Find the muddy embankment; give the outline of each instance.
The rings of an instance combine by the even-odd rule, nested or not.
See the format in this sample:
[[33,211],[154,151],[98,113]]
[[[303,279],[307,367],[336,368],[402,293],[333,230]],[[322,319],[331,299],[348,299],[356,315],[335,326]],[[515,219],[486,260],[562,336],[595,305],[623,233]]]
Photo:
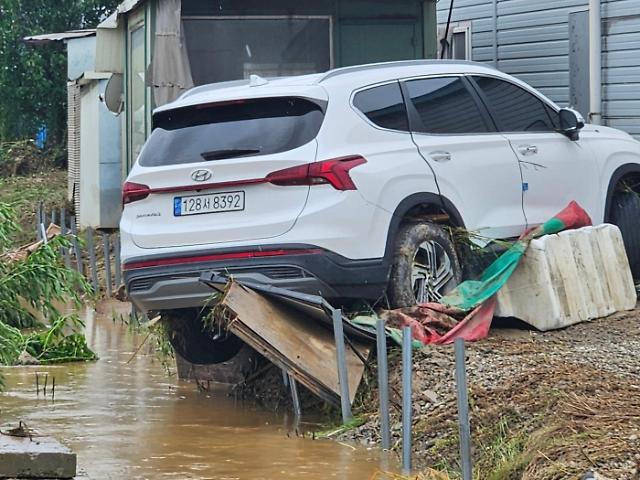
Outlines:
[[[543,333],[507,325],[495,325],[489,338],[467,346],[467,365],[471,410],[471,424],[475,479],[576,479],[591,471],[606,479],[640,479],[640,309],[556,331]],[[458,432],[453,348],[449,346],[430,346],[414,353],[413,396],[414,461],[419,470],[433,468],[452,478],[459,477]],[[364,424],[336,436],[338,440],[371,445],[380,443],[378,418],[375,359],[373,359],[361,385],[354,411]],[[248,384],[243,394],[276,408],[288,408],[289,400],[278,369],[273,369]],[[394,450],[400,451],[401,392],[400,351],[394,349],[389,352]],[[304,394],[303,411],[324,411],[338,419],[338,413]]]

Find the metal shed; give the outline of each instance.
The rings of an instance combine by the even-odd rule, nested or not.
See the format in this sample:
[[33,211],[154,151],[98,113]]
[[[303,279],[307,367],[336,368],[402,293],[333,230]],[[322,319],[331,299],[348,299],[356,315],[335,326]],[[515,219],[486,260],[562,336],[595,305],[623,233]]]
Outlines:
[[106,107],[103,101],[106,87],[110,74],[95,72],[96,30],[78,30],[68,32],[48,34],[28,37],[24,39],[25,43],[36,46],[52,42],[64,42],[67,47],[67,75],[68,107],[67,126],[68,148],[68,199],[74,203],[77,223],[79,228],[92,227],[98,229],[114,229],[118,227],[120,216],[121,163],[120,134],[120,121]]
[[254,0],[218,0],[207,2],[195,0],[127,0],[97,28],[97,70],[116,74],[112,80],[123,94],[124,104],[123,173],[131,166],[150,132],[152,109],[174,99],[183,91],[190,87],[213,82],[246,78],[250,75],[279,76],[317,72],[340,66],[380,61],[423,58],[434,58],[436,48],[436,0],[276,0],[265,2]]
[[[437,5],[440,30],[446,25],[452,1],[453,5],[449,38],[457,32],[468,47],[449,54],[463,54],[466,59],[490,63],[501,70],[514,75],[531,84],[560,105],[576,107],[587,118],[598,120],[607,125],[625,130],[640,139],[640,0],[537,0],[441,0]],[[598,38],[590,38],[590,6],[601,32],[601,49],[597,59],[601,64],[601,68],[596,68],[595,77],[590,80],[589,44]],[[589,98],[593,94],[601,96],[600,108],[591,107]]]

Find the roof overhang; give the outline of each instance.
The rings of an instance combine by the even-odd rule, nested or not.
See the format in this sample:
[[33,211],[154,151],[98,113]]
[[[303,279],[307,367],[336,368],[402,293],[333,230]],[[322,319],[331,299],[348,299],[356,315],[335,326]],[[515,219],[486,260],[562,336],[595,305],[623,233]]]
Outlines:
[[74,30],[65,32],[45,34],[25,37],[23,38],[23,42],[29,45],[35,46],[42,45],[54,42],[65,42],[69,40],[94,36],[96,35],[96,29],[86,29],[84,30]]
[[122,15],[126,14],[131,11],[135,9],[139,6],[147,2],[147,0],[127,0],[118,5],[118,6],[114,12],[106,19],[101,23],[98,26],[99,29],[114,29],[118,28],[118,18]]

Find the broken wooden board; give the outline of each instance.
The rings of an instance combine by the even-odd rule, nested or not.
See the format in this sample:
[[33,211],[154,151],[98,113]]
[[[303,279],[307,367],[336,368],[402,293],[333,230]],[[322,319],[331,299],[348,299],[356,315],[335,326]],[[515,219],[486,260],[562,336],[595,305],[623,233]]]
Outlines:
[[[244,286],[231,282],[221,304],[231,312],[233,320],[229,323],[229,329],[236,335],[280,368],[287,370],[302,384],[326,401],[336,404],[340,404],[340,393],[335,343],[333,333],[314,320],[294,309],[277,301],[269,299]],[[359,352],[360,358],[348,345],[346,351],[350,403],[354,400],[365,366],[360,357],[367,358],[370,351],[369,347],[353,342],[353,347]]]

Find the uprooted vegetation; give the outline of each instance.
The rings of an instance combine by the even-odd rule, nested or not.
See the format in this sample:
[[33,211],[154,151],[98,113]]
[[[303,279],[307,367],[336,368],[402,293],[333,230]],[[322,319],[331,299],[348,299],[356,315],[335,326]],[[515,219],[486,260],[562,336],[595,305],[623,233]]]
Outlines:
[[61,261],[59,253],[61,248],[70,246],[68,240],[58,236],[42,244],[31,253],[17,252],[11,239],[20,228],[17,223],[15,213],[9,205],[0,203],[0,364],[9,365],[15,364],[25,352],[32,356],[38,363],[54,363],[58,362],[96,359],[95,355],[89,348],[81,332],[83,322],[75,315],[64,315],[57,305],[79,306],[82,294],[89,294],[92,290],[85,280],[75,271],[65,268]]

